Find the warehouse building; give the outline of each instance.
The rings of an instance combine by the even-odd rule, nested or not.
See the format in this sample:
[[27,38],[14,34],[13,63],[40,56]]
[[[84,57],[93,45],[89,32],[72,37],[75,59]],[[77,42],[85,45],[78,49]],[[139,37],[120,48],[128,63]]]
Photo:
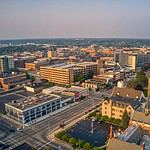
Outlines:
[[65,107],[74,102],[74,97],[60,94],[58,95],[50,94],[52,95],[40,94],[35,95],[37,96],[33,96],[10,102],[5,104],[5,110],[8,116],[13,119],[25,125],[29,125],[34,123],[47,117],[52,113]]

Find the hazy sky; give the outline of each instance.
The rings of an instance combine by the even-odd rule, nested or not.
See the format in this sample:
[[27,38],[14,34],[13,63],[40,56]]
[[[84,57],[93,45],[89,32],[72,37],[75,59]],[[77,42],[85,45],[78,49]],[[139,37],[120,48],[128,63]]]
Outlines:
[[105,38],[109,37],[111,38],[115,37],[116,38],[120,37],[125,38],[150,38],[150,0],[0,0],[0,39],[26,38],[38,38],[71,37],[94,37]]

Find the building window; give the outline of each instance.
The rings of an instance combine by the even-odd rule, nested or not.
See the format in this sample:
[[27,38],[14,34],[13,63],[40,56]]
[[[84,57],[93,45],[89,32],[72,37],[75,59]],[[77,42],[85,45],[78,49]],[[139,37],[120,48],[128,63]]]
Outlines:
[[107,114],[107,111],[105,111],[105,114]]

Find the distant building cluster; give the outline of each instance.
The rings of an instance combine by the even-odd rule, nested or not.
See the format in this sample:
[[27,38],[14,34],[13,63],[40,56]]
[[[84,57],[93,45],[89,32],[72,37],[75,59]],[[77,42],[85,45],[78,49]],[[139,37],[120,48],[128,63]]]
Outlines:
[[[100,117],[122,121],[126,115],[128,119],[126,129],[114,134],[111,126],[110,131],[110,136],[106,145],[106,150],[150,150],[145,148],[150,146],[150,102],[149,98],[150,94],[150,80],[149,76],[150,64],[150,50],[147,48],[120,48],[99,46],[95,44],[86,46],[74,46],[70,45],[61,47],[56,45],[44,44],[46,45],[41,46],[39,51],[28,51],[11,53],[10,55],[6,55],[0,56],[0,95],[2,100],[0,100],[0,111],[16,123],[26,126],[33,124],[72,106],[76,103],[76,107],[81,102],[92,106],[83,112],[86,116],[89,111],[95,111],[97,116],[99,112]],[[135,87],[128,86],[129,81],[135,81],[131,84],[137,83],[137,75],[140,71],[143,73],[139,78],[145,78],[144,82],[148,79],[148,83],[143,84],[141,89],[141,84]],[[93,101],[98,101],[97,108]]]

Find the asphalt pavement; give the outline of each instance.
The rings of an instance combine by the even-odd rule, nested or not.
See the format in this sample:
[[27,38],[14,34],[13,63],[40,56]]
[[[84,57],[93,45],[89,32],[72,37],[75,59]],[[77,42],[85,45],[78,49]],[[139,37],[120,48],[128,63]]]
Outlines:
[[[12,146],[8,149],[13,148],[25,142],[30,144],[37,149],[39,149],[39,150],[43,148],[50,147],[55,150],[57,149],[60,150],[60,147],[60,146],[55,143],[56,142],[51,141],[47,138],[48,134],[54,130],[55,128],[59,127],[59,126],[62,121],[66,122],[70,120],[70,121],[78,115],[88,110],[88,109],[93,107],[93,103],[96,106],[98,104],[102,101],[101,94],[103,93],[98,93],[94,95],[93,95],[90,97],[84,100],[85,101],[78,102],[68,108],[50,116],[47,118],[28,127],[25,127],[23,131],[22,132],[18,132],[18,131],[8,136],[1,141],[4,143],[6,143]],[[65,149],[64,150],[67,148],[61,147],[61,149]]]

